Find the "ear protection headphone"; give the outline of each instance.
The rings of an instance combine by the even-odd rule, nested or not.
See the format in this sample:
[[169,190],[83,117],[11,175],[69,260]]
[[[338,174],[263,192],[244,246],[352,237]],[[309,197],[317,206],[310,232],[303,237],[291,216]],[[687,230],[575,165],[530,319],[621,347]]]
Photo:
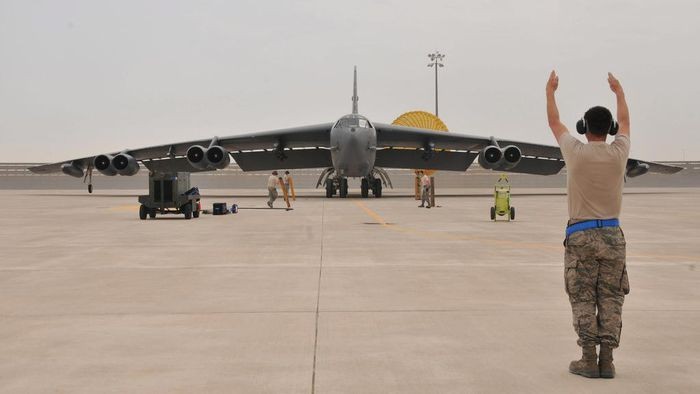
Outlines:
[[[576,129],[579,134],[585,134],[588,130],[587,122],[586,123],[585,116],[576,122]],[[619,129],[619,126],[616,120],[612,119],[610,126],[608,130],[608,134],[612,136],[616,135]]]

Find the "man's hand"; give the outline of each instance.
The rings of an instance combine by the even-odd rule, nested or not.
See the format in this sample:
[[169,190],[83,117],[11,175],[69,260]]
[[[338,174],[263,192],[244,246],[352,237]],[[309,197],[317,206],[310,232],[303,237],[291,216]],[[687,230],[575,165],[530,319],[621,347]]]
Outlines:
[[554,93],[558,87],[559,79],[554,69],[550,74],[546,87],[547,110],[548,124],[558,142],[563,134],[568,132],[568,130],[564,124],[560,120],[559,113],[556,102]]
[[559,82],[559,78],[554,70],[550,73],[549,79],[546,86],[546,91],[548,94],[552,94],[557,90]]
[[614,77],[612,73],[608,72],[608,81],[611,91],[617,95],[625,94],[624,93],[623,89],[618,79]]
[[626,101],[623,89],[619,81],[609,71],[608,76],[608,81],[611,91],[616,94],[617,102],[617,120],[619,125],[619,129],[618,133],[622,135],[627,135],[629,138],[630,132],[630,121],[629,110]]

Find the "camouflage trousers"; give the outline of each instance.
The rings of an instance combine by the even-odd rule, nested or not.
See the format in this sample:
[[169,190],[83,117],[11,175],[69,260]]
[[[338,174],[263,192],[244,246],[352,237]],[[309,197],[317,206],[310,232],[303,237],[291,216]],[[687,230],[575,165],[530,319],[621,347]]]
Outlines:
[[573,233],[565,240],[565,287],[572,307],[574,328],[578,336],[578,345],[583,347],[592,346],[603,343],[615,348],[619,345],[622,325],[621,316],[625,295],[629,293],[629,285],[625,262],[626,254],[626,244],[622,230],[618,227],[606,227],[586,230]]
[[421,194],[421,206],[422,206],[426,204],[430,207],[430,187],[428,186],[422,186],[421,189],[422,193]]

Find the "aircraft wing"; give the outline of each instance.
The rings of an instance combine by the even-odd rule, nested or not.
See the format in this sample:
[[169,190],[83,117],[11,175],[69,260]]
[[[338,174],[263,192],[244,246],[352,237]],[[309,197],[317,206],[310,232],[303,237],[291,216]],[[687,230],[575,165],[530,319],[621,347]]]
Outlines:
[[[333,123],[325,123],[316,125],[245,134],[218,138],[218,144],[231,153],[239,166],[245,171],[266,169],[289,168],[328,167],[332,166],[329,150],[330,138],[329,134]],[[106,154],[115,155],[122,153],[126,153],[132,156],[138,161],[146,161],[158,159],[180,157],[184,156],[189,148],[194,145],[208,147],[212,138],[147,147],[138,149],[127,149]],[[87,169],[93,162],[96,155],[28,168],[32,172],[42,174],[62,171],[62,165],[72,163],[83,169]],[[284,156],[277,155],[275,149],[279,151],[284,150]]]
[[[459,171],[464,171],[469,167],[482,149],[493,144],[492,139],[496,141],[500,147],[515,145],[521,150],[522,158],[518,165],[508,170],[501,171],[545,175],[557,174],[565,166],[559,147],[494,138],[442,132],[417,128],[375,123],[375,127],[377,131],[377,166],[401,168],[426,169],[445,169]],[[683,167],[679,167],[634,159],[629,159],[627,165],[628,176],[636,176],[647,172],[671,174],[681,171]],[[461,154],[468,162],[456,163],[449,168],[444,163],[440,163],[441,156]],[[434,154],[426,156],[422,154],[427,149],[434,149]]]

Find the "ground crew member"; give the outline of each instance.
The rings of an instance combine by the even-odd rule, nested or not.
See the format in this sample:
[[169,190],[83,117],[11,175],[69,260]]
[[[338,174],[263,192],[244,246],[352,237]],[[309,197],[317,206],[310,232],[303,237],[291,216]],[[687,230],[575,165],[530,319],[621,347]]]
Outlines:
[[289,194],[289,171],[285,171],[285,172],[282,178],[283,178],[283,184],[285,189]]
[[[555,92],[558,86],[558,77],[553,70],[546,85],[547,111],[549,125],[559,144],[567,169],[567,183],[569,222],[566,232],[565,249],[565,287],[572,307],[574,328],[578,336],[578,345],[582,347],[582,359],[570,363],[569,372],[592,378],[598,377],[611,378],[615,376],[612,353],[613,349],[618,347],[621,333],[621,313],[625,295],[630,292],[625,263],[626,251],[625,239],[618,220],[620,214],[625,171],[630,147],[630,121],[627,103],[620,83],[611,73],[607,74],[610,88],[616,96],[618,124],[614,121],[611,112],[603,107],[592,107],[577,124],[577,131],[585,135],[588,143],[582,143],[571,135],[560,119],[555,99]],[[608,134],[616,135],[612,144],[605,143]],[[596,345],[600,345],[599,360],[596,354]]]
[[[430,201],[430,189],[431,183],[430,178],[425,172],[421,171],[422,175],[420,179],[421,189],[421,204],[419,207],[431,208]],[[425,205],[427,202],[427,206]]]
[[271,209],[273,206],[273,202],[277,199],[278,195],[276,187],[279,181],[278,178],[278,171],[273,171],[271,176],[268,179],[267,184],[269,199],[267,204]]

